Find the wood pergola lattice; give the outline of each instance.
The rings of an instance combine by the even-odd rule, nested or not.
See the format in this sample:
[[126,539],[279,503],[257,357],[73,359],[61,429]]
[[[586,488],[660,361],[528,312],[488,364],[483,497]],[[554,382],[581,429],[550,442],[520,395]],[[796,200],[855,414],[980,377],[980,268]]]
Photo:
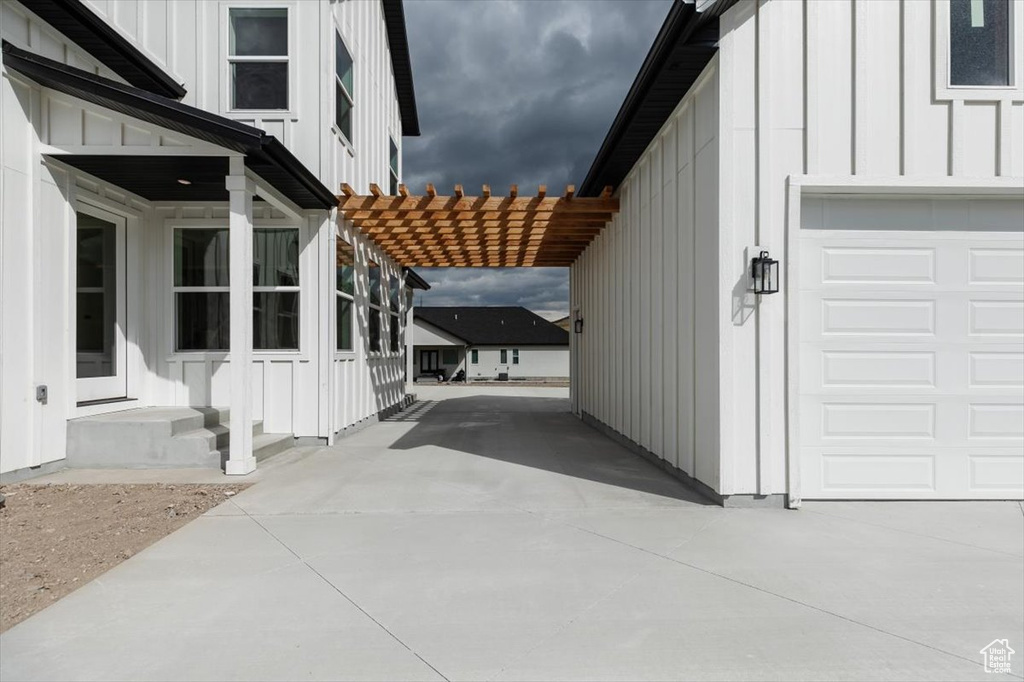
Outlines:
[[484,185],[480,196],[466,196],[461,185],[456,185],[453,196],[438,196],[432,184],[426,186],[426,196],[411,196],[405,185],[399,185],[399,196],[385,195],[375,183],[370,185],[370,195],[357,195],[349,185],[343,184],[339,204],[340,212],[399,264],[410,267],[568,267],[613,217],[620,207],[609,186],[596,198],[575,198],[575,189],[570,184],[561,196],[549,197],[545,186],[540,186],[536,196],[519,196],[517,186],[513,184],[508,197],[492,196],[489,186]]

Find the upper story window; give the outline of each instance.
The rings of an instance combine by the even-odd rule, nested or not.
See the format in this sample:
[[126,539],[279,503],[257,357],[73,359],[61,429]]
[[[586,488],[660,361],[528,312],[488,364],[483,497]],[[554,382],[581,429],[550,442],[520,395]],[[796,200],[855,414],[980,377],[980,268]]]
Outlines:
[[335,97],[336,102],[335,121],[337,127],[344,137],[351,143],[353,139],[352,130],[352,112],[354,104],[354,66],[352,58],[341,37],[340,33],[336,33],[335,44],[336,48]]
[[950,0],[949,13],[949,73],[951,86],[1011,86],[1010,64],[1012,48],[1010,10],[1011,3],[1006,0]]
[[288,110],[289,101],[288,10],[284,8],[229,8],[229,26],[228,55],[230,74],[230,101],[232,110]]
[[399,165],[398,148],[393,139],[389,138],[389,155],[390,195],[394,196],[398,196],[399,174]]

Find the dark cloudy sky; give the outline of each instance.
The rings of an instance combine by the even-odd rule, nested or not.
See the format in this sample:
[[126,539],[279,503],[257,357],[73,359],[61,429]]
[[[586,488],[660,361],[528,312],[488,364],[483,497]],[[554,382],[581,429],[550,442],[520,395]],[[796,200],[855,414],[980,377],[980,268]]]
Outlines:
[[[566,184],[580,185],[671,4],[671,0],[404,0],[422,136],[404,139],[404,181],[414,193],[422,193],[427,182],[433,182],[440,193],[451,193],[456,183],[463,184],[467,192],[477,194],[482,184],[490,184],[495,194],[506,194],[511,183],[519,184],[521,194],[533,194],[540,183],[548,186],[550,192],[560,192]],[[559,268],[528,269],[426,268],[416,269],[433,287],[417,305],[522,305],[535,310],[568,311],[568,269]]]

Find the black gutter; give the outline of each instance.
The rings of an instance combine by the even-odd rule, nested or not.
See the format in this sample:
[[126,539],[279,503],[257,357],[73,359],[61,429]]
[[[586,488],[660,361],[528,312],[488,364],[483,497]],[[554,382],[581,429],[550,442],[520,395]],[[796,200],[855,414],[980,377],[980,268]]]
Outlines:
[[406,27],[403,0],[381,0],[397,96],[402,122],[402,136],[420,136],[420,129],[412,73],[411,60]]
[[145,55],[134,45],[79,0],[20,0],[24,6],[59,31],[132,85],[166,97],[180,99],[187,94],[186,89]]
[[410,268],[404,266],[402,270],[406,277],[406,287],[414,289],[419,289],[425,291],[429,290],[432,287],[423,278]]
[[277,139],[261,130],[189,105],[99,76],[23,50],[3,40],[2,49],[4,66],[26,76],[41,85],[111,110],[247,155],[247,159],[268,162],[282,171],[305,190],[313,201],[289,197],[304,209],[332,209],[338,206],[337,197]]

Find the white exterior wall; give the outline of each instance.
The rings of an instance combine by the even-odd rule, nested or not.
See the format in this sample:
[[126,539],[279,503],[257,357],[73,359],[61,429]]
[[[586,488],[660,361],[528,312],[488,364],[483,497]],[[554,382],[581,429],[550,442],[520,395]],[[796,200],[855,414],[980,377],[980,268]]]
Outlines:
[[574,357],[572,388],[574,411],[584,412],[687,473],[714,487],[719,481],[718,378],[719,331],[716,320],[720,286],[715,271],[718,249],[718,59],[712,61],[619,188],[620,212],[571,268],[571,309],[585,321],[582,334],[570,334]]
[[[787,360],[787,315],[793,317],[795,302],[785,294],[789,239],[799,226],[801,192],[920,193],[984,193],[988,188],[1024,187],[1024,105],[1020,87],[1023,69],[1015,68],[1019,87],[955,95],[937,93],[946,66],[932,48],[941,44],[943,2],[850,0],[741,1],[721,18],[719,54],[709,67],[719,88],[706,108],[717,157],[656,200],[666,178],[658,173],[689,102],[700,102],[701,82],[694,86],[619,189],[622,212],[572,267],[573,308],[586,320],[584,334],[573,336],[577,356],[574,405],[722,494],[786,494],[799,500],[787,435],[790,417],[787,393],[795,376]],[[766,248],[782,262],[782,293],[759,300],[745,292],[751,247]],[[1020,65],[1024,3],[1013,0],[1017,50],[1014,63]],[[676,157],[677,178],[683,179],[685,156]],[[690,216],[697,216],[695,240],[690,243]],[[701,210],[701,201],[709,196],[717,205]],[[671,257],[671,269],[656,254]]]
[[[478,363],[467,362],[467,376],[470,380],[477,379],[495,379],[499,373],[508,373],[510,379],[564,379],[569,377],[570,355],[569,348],[565,346],[523,346],[507,345],[505,346],[471,346],[467,353],[471,354],[472,350],[478,350]],[[519,364],[512,364],[512,351],[516,347],[519,351]],[[507,363],[501,363],[500,350],[507,349]]]
[[[73,245],[76,203],[88,202],[126,217],[128,240],[128,394],[134,408],[155,405],[227,405],[231,401],[228,353],[173,353],[170,232],[174,225],[227,226],[227,203],[152,203],[61,164],[43,161],[50,146],[66,153],[234,155],[229,152],[38,87],[4,68],[0,86],[0,384],[0,473],[63,459],[67,419],[108,408],[79,408],[75,397]],[[184,102],[262,128],[280,139],[331,189],[343,181],[365,190],[370,181],[388,186],[388,134],[401,149],[401,125],[380,2],[284,2],[290,12],[291,110],[260,115],[227,111],[227,6],[283,5],[259,0],[242,3],[183,0],[97,0],[89,5],[189,90]],[[303,211],[293,218],[257,202],[255,225],[290,224],[302,229],[300,350],[296,353],[253,353],[254,418],[264,420],[265,431],[331,439],[338,431],[404,400],[402,351],[371,355],[367,350],[366,261],[380,263],[385,280],[399,269],[377,247],[345,225],[332,226],[333,211]],[[122,80],[13,0],[1,0],[0,36],[20,48],[117,80]],[[358,277],[353,353],[335,353],[335,238],[344,233],[357,248]],[[345,145],[334,130],[334,26],[340,26],[355,63],[354,145]],[[50,388],[46,406],[35,401],[36,385]]]

